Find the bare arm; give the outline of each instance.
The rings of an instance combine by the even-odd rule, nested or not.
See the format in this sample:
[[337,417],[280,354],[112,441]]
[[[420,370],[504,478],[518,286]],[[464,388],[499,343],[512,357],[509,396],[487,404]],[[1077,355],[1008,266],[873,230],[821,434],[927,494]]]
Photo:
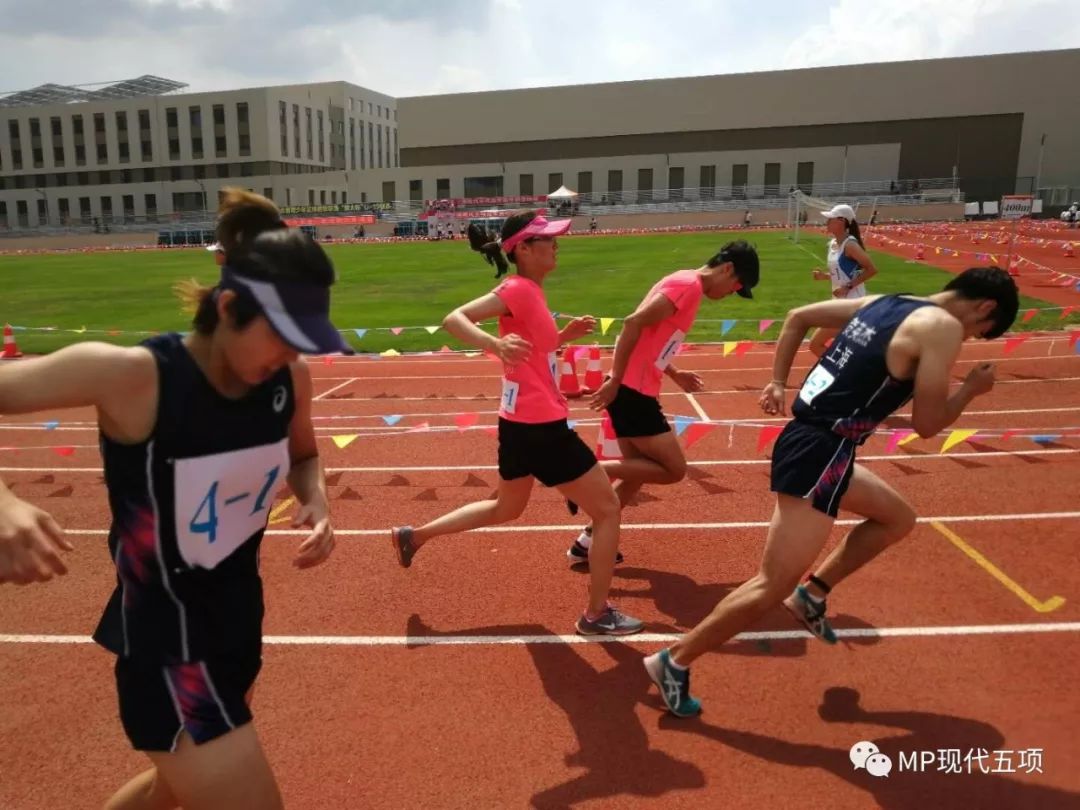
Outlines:
[[607,407],[614,399],[623,378],[632,353],[640,338],[642,330],[647,327],[658,323],[675,314],[676,306],[666,295],[658,294],[640,304],[634,312],[626,318],[615,345],[611,371],[604,383],[596,392],[590,401],[590,406],[595,410],[601,410]]
[[951,371],[960,351],[963,338],[963,327],[952,318],[940,316],[914,326],[914,336],[919,346],[912,413],[912,426],[921,438],[930,438],[955,422],[969,403],[977,396],[990,390],[993,384],[994,374],[992,364],[984,364],[973,369],[960,387],[950,396]]
[[329,502],[323,469],[319,455],[311,418],[312,382],[309,368],[304,361],[291,364],[295,407],[289,430],[289,450],[291,465],[287,482],[301,505],[291,522],[294,529],[305,525],[312,530],[299,547],[293,563],[297,568],[309,568],[324,562],[333,550],[335,541],[329,513]]
[[[480,321],[496,318],[509,313],[506,303],[494,293],[489,293],[451,311],[443,320],[443,328],[454,337],[469,345],[496,354],[506,362],[518,362],[526,356],[531,348],[527,342],[515,335],[505,336],[516,340],[508,342],[496,337],[479,328],[476,323]],[[510,357],[504,356],[507,350],[515,342],[526,348]]]
[[876,267],[866,251],[856,241],[849,241],[845,248],[845,254],[859,264],[860,268],[859,272],[848,283],[848,288],[850,289],[866,282],[878,274]]
[[815,328],[840,329],[852,318],[859,309],[876,299],[876,295],[859,299],[836,299],[811,304],[791,310],[786,316],[774,355],[773,381],[786,386],[791,367],[798,349],[809,330]]
[[[41,410],[88,406],[97,407],[100,422],[119,438],[142,439],[153,427],[154,410],[149,404],[156,401],[156,370],[153,358],[146,349],[127,349],[100,343],[83,343],[68,347],[50,355],[0,367],[0,414],[23,414]],[[67,573],[59,552],[73,550],[62,531],[50,515],[18,498],[0,481],[0,583],[11,582],[22,584],[50,579],[53,575]]]

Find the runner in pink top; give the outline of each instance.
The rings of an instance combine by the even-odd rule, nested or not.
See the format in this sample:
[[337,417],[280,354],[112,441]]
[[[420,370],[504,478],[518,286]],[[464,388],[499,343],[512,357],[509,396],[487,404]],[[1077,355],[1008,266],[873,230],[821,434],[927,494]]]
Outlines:
[[[502,229],[501,241],[478,246],[489,258],[501,249],[517,270],[493,291],[453,311],[444,319],[443,328],[461,341],[493,353],[503,362],[503,389],[498,431],[499,487],[495,498],[466,505],[421,527],[402,526],[391,530],[392,544],[402,567],[409,567],[418,548],[435,537],[508,522],[520,516],[528,503],[535,478],[577,503],[592,517],[595,530],[588,605],[576,623],[577,632],[586,635],[627,635],[643,630],[643,622],[622,613],[607,601],[616,558],[620,523],[620,505],[609,479],[591,451],[567,423],[568,406],[557,388],[556,352],[560,345],[594,331],[595,319],[589,316],[574,319],[559,332],[541,287],[547,275],[556,268],[557,238],[570,228],[570,220],[549,221],[536,211],[522,211],[508,217]],[[475,324],[498,317],[498,339]]]
[[500,418],[515,422],[533,424],[564,420],[568,417],[567,402],[558,387],[557,349],[563,341],[549,309],[541,285],[517,273],[504,280],[493,292],[503,303],[508,311],[498,319],[500,337],[515,334],[531,344],[532,349],[524,362],[505,366],[502,398],[499,413]]
[[[728,243],[702,267],[674,272],[656,283],[633,313],[626,318],[615,347],[611,372],[590,403],[595,410],[607,409],[623,458],[602,462],[608,476],[619,481],[614,491],[623,505],[646,483],[673,484],[685,477],[686,460],[659,404],[662,376],[666,374],[687,394],[702,390],[702,381],[695,373],[677,370],[671,363],[693,325],[703,296],[717,301],[733,293],[750,299],[760,276],[757,251],[744,240]],[[594,527],[586,527],[566,554],[573,564],[590,562]],[[576,512],[576,504],[569,502],[571,513]]]

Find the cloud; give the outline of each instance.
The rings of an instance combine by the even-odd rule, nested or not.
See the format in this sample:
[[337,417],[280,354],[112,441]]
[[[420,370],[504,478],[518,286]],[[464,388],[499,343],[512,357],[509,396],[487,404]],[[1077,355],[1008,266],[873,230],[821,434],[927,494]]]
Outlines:
[[664,7],[613,0],[593,0],[559,8],[518,0],[442,0],[438,3],[270,0],[254,4],[231,0],[117,0],[95,4],[65,0],[50,2],[47,15],[26,0],[0,0],[0,53],[4,54],[3,90],[15,90],[47,82],[70,83],[114,80],[150,72],[185,82],[195,91],[341,79],[395,96],[646,79],[1017,50],[1080,46],[1080,3],[1060,0],[889,0],[827,0],[822,5],[794,4],[779,17],[763,15],[757,0],[689,0]]

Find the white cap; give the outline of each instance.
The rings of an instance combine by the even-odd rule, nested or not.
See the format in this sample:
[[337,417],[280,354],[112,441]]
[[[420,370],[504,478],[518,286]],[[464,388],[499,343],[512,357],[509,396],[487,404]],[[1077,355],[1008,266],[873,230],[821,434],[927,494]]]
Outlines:
[[223,251],[221,244],[216,242],[206,246],[205,249],[210,252],[216,252]]
[[823,217],[827,219],[838,218],[843,218],[848,222],[854,222],[856,218],[855,212],[851,206],[846,204],[838,204],[828,211],[820,212]]

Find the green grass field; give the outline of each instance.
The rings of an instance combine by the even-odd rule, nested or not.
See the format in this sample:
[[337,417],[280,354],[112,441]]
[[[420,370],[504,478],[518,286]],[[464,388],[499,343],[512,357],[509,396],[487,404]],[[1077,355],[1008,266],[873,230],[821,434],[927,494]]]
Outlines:
[[[211,256],[202,250],[0,256],[0,321],[27,327],[55,327],[59,330],[186,330],[189,325],[170,289],[176,280],[193,277],[212,284],[218,273]],[[443,331],[430,334],[421,327],[438,325],[449,310],[493,288],[493,270],[463,240],[448,242],[328,246],[340,278],[333,292],[333,320],[341,330],[370,329],[360,341],[350,332],[350,342],[359,351],[438,349],[443,344],[461,348]],[[625,317],[657,279],[673,270],[701,265],[730,235],[714,233],[562,239],[558,268],[546,281],[547,298],[553,311],[607,317]],[[724,340],[757,339],[760,318],[779,321],[763,337],[775,339],[783,316],[790,307],[827,297],[829,284],[811,280],[811,267],[824,264],[824,239],[805,236],[799,246],[792,243],[779,231],[749,232],[762,260],[762,279],[752,302],[734,296],[720,302],[704,301],[691,341],[720,341],[720,319],[740,319]],[[909,263],[888,254],[872,252],[880,274],[870,285],[873,292],[908,292],[924,294],[940,290],[951,276],[944,271]],[[113,336],[68,331],[40,332],[18,331],[18,346],[25,352],[48,352],[75,341],[94,338],[134,344],[144,336],[124,334]],[[1061,328],[1058,313],[1050,312],[1014,329]],[[1022,308],[1048,306],[1045,302],[1024,298]],[[602,342],[611,343],[620,326],[617,322]],[[397,335],[376,328],[413,327]],[[1080,313],[1069,318],[1072,325],[1080,322]]]

